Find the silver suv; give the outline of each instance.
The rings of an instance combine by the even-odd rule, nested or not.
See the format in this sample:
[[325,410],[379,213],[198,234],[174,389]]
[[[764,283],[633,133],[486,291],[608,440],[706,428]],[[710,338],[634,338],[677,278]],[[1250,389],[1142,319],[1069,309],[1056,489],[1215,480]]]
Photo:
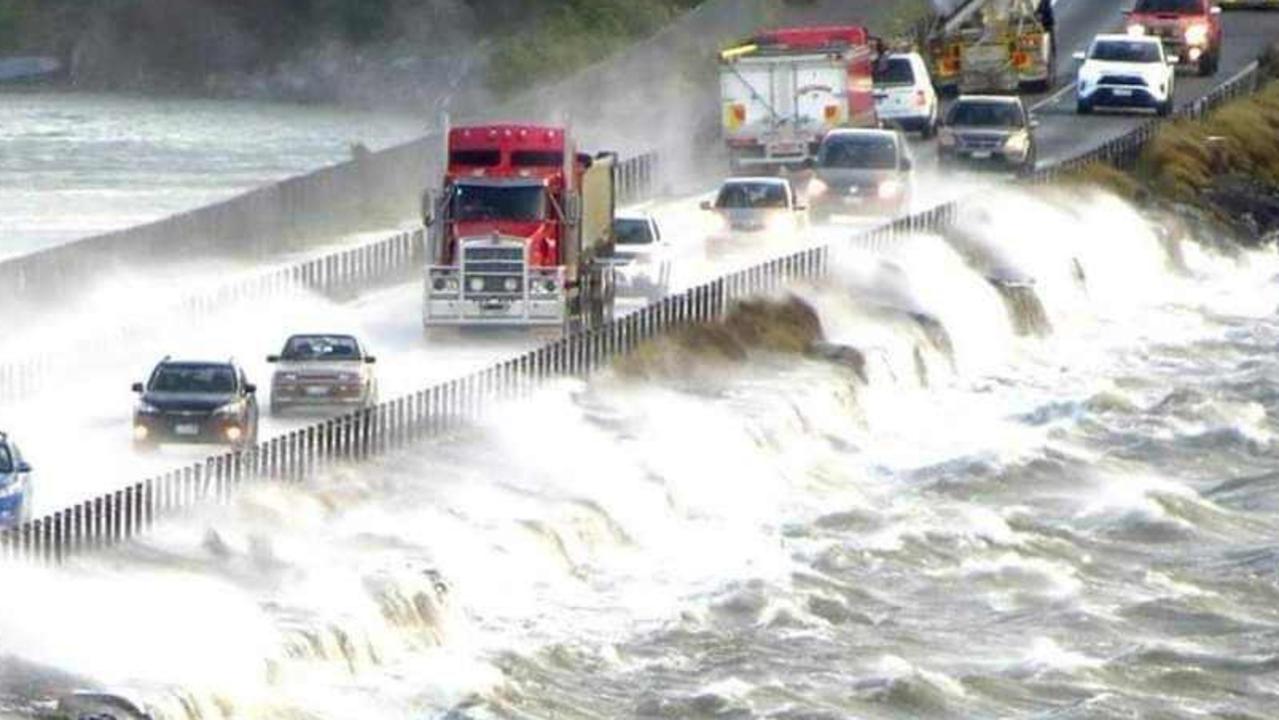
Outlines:
[[946,115],[943,126],[938,135],[939,163],[944,169],[962,162],[971,167],[990,167],[1028,173],[1034,170],[1037,154],[1034,130],[1039,124],[1029,114],[1020,98],[1016,96],[970,95],[961,97],[953,103]]

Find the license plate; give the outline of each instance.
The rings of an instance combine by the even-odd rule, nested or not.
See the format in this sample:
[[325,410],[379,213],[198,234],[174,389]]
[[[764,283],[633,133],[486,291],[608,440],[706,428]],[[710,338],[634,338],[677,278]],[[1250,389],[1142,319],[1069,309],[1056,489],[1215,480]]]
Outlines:
[[988,159],[992,157],[992,152],[985,150],[981,150],[977,151],[973,151],[970,156],[975,159]]
[[189,436],[199,435],[200,426],[196,424],[179,424],[174,426],[174,432],[176,435]]
[[1113,94],[1117,97],[1129,97],[1132,95],[1132,91],[1128,89],[1114,89]]
[[329,388],[324,386],[310,386],[305,389],[306,395],[315,396],[321,396],[329,394]]

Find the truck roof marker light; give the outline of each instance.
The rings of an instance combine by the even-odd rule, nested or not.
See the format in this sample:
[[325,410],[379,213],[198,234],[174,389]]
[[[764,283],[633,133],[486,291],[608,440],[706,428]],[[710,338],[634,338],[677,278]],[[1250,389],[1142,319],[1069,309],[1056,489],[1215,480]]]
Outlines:
[[726,61],[734,59],[753,52],[759,49],[758,45],[753,43],[743,45],[727,49],[720,53],[721,59]]

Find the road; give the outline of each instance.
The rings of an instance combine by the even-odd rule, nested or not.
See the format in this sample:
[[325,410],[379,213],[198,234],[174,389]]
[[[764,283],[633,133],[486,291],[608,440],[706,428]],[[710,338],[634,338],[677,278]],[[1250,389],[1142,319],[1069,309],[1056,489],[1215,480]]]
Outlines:
[[[419,286],[414,283],[370,293],[342,304],[304,294],[230,307],[195,326],[180,317],[159,320],[153,337],[95,361],[96,348],[59,345],[78,358],[78,372],[20,404],[0,408],[0,427],[11,431],[36,467],[36,512],[42,514],[206,457],[208,447],[167,448],[139,455],[130,448],[130,383],[144,378],[158,357],[168,353],[183,356],[238,357],[261,388],[264,406],[271,373],[264,356],[277,350],[288,332],[345,331],[361,336],[377,356],[383,399],[475,370],[493,361],[538,346],[547,336],[539,333],[442,334],[425,339],[420,327]],[[1040,163],[1053,162],[1078,154],[1136,126],[1144,117],[1106,114],[1076,117],[1072,92],[1048,93],[1038,98]],[[1227,43],[1218,76],[1211,78],[1180,77],[1177,104],[1192,102],[1257,56],[1266,44],[1279,36],[1279,13],[1233,12],[1225,16]],[[706,216],[696,207],[703,194],[649,205],[676,243],[675,289],[688,286],[726,270],[724,262],[707,260],[701,250]],[[1083,48],[1093,34],[1115,29],[1121,18],[1115,3],[1098,0],[1059,0],[1060,57]],[[921,169],[917,203],[922,206],[957,197],[992,179],[942,176],[932,166],[931,144],[916,144]],[[265,419],[260,432],[265,438],[303,426],[313,418]],[[865,223],[820,228],[821,238],[834,240],[867,227]],[[1061,79],[1068,80],[1074,68],[1068,60],[1061,65]]]

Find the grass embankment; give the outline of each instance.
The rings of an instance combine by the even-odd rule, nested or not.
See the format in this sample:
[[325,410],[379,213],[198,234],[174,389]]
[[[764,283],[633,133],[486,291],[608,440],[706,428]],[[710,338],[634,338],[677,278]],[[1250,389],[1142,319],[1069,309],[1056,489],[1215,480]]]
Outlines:
[[1062,179],[1062,185],[1097,185],[1140,203],[1195,209],[1207,215],[1209,219],[1230,229],[1243,241],[1256,241],[1279,230],[1279,78],[1279,46],[1273,47],[1262,63],[1267,84],[1256,94],[1232,101],[1200,120],[1180,119],[1165,123],[1131,169],[1121,169],[1103,162],[1091,163]]
[[770,354],[804,354],[810,352],[824,338],[821,323],[816,312],[809,304],[793,295],[782,300],[756,299],[737,303],[723,320],[691,324],[641,345],[637,350],[618,360],[616,367],[623,375],[645,378],[688,378],[695,366],[713,366],[744,361],[753,353]]

